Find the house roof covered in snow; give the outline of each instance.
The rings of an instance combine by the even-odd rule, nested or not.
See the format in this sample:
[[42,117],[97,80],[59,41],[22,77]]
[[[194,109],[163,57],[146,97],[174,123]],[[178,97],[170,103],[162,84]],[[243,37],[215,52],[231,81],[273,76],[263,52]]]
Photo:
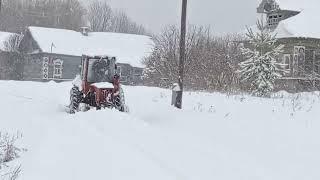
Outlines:
[[5,43],[10,37],[11,36],[15,34],[13,33],[5,32],[1,32],[0,30],[0,51],[6,51],[5,48]]
[[275,31],[278,35],[276,36],[279,38],[300,37],[311,38],[320,38],[320,26],[319,22],[320,12],[319,10],[320,2],[319,0],[308,0],[304,1],[298,0],[276,0],[279,5],[280,9],[291,10],[296,10],[300,11],[300,13],[292,17],[285,20],[281,21]]
[[135,67],[144,67],[142,62],[143,58],[151,54],[153,47],[153,42],[150,37],[141,35],[136,35],[119,33],[101,32],[90,32],[88,36],[84,36],[81,32],[71,30],[37,27],[32,26],[28,28],[33,38],[37,43],[42,52],[76,56],[87,55],[106,55],[113,56],[117,57],[117,61],[120,63],[125,63]]
[[[276,3],[279,5],[280,9],[285,10],[289,10],[300,11],[302,10],[304,5],[301,5],[305,3],[300,2],[302,1],[294,0],[276,0]],[[308,1],[310,0],[306,0]]]

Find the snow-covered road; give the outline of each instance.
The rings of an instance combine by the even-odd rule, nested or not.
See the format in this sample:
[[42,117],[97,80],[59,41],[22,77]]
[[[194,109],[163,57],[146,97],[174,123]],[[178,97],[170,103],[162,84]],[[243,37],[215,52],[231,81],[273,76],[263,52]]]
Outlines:
[[129,114],[117,112],[113,110],[93,111],[72,115],[66,114],[63,110],[63,106],[68,103],[70,83],[48,83],[5,81],[0,81],[0,92],[2,96],[0,103],[1,114],[0,121],[0,130],[14,133],[19,131],[23,134],[23,138],[20,142],[22,146],[28,149],[19,160],[22,165],[22,174],[20,179],[27,180],[86,180],[90,179],[133,180],[215,180],[320,180],[320,121],[320,100],[319,93],[308,93],[296,95],[281,93],[278,98],[268,99],[253,98],[248,96],[228,96],[217,93],[185,93],[184,110],[178,110],[170,107],[170,91],[156,88],[144,87],[125,87],[125,93],[130,110]]

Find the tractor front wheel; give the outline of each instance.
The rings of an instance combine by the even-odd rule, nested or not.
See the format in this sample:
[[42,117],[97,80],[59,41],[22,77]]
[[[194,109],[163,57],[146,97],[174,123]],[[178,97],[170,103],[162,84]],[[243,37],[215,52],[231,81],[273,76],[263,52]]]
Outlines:
[[77,111],[78,111],[79,106],[80,102],[81,104],[82,94],[78,87],[73,87],[70,92],[70,106],[69,104],[70,113],[73,114]]
[[115,108],[119,110],[121,112],[127,112],[129,111],[128,108],[125,103],[125,98],[124,93],[121,87],[120,90],[119,95],[116,96],[114,100],[114,104]]

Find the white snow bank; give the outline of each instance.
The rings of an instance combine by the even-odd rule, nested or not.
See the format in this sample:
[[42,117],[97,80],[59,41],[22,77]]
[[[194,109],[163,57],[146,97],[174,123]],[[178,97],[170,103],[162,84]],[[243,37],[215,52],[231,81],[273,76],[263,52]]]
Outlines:
[[153,42],[150,37],[146,36],[119,33],[99,32],[92,32],[87,36],[82,35],[80,32],[70,30],[38,27],[29,27],[30,32],[42,51],[47,53],[51,53],[51,48],[53,53],[60,54],[77,56],[86,55],[106,55],[113,56],[117,57],[118,63],[126,63],[132,66],[137,67],[145,67],[142,63],[143,58],[147,57],[151,53],[153,49]]
[[19,160],[22,165],[22,170],[21,180],[81,180],[96,179],[129,180],[209,180],[213,179],[226,180],[244,179],[249,180],[299,180],[303,179],[314,180],[320,179],[320,143],[319,139],[320,131],[320,97],[320,93],[306,93],[294,95],[283,92],[277,93],[273,99],[264,99],[245,96],[228,96],[217,93],[185,93],[183,102],[184,110],[178,110],[170,107],[171,92],[163,89],[144,87],[124,87],[127,102],[130,108],[130,114],[122,113],[113,110],[93,111],[71,115],[64,113],[61,107],[69,101],[68,93],[73,83],[48,83],[0,81],[1,107],[0,131],[14,132],[18,130],[23,133],[22,146],[28,149]]

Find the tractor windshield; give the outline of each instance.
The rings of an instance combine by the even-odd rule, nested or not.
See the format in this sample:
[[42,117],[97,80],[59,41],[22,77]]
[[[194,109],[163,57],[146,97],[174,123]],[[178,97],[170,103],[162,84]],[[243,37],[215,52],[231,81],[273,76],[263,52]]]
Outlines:
[[107,59],[89,59],[88,74],[88,82],[92,83],[105,82],[112,82],[112,77],[110,67],[110,61]]

